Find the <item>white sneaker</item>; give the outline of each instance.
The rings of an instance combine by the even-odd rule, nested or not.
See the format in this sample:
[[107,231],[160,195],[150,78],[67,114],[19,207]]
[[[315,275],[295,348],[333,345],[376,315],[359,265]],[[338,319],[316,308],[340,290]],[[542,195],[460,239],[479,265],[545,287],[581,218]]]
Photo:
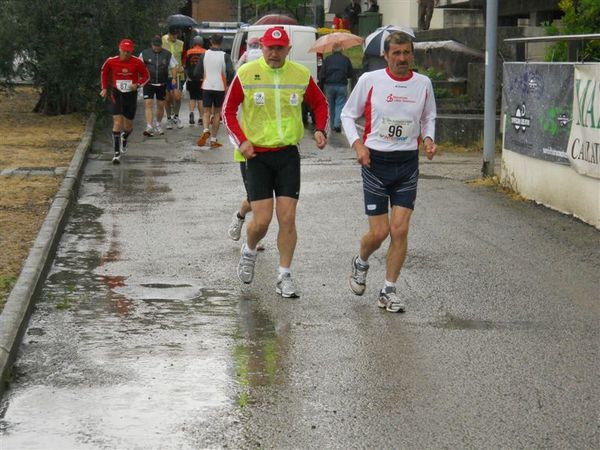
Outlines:
[[379,293],[378,304],[379,308],[385,308],[389,312],[400,313],[405,311],[405,304],[401,301],[396,292],[396,288],[392,287],[387,287]]
[[150,124],[147,124],[146,128],[143,133],[144,136],[150,137],[154,136],[155,130]]
[[173,119],[174,123],[178,129],[182,129],[183,127],[183,125],[179,117],[176,117]]
[[160,124],[157,123],[154,127],[154,132],[158,135],[164,135],[164,132]]
[[166,129],[169,130],[173,129],[173,122],[174,122],[172,118],[167,118],[166,125]]
[[228,234],[231,239],[235,241],[239,240],[241,236],[241,232],[245,219],[238,217],[238,212],[235,212],[231,223],[228,229]]
[[121,164],[120,163],[120,153],[115,152],[114,156],[112,160],[112,164],[115,165]]
[[363,295],[365,291],[366,287],[366,280],[369,266],[364,266],[358,263],[358,255],[354,257],[353,256],[351,264],[350,287],[354,294],[359,295]]
[[276,286],[276,293],[280,295],[285,298],[294,298],[299,297],[294,286],[290,273],[286,273],[279,277]]
[[241,255],[238,266],[237,271],[238,276],[241,281],[246,284],[250,284],[253,279],[256,260],[256,255],[252,255],[251,253],[245,251],[247,245],[242,245]]

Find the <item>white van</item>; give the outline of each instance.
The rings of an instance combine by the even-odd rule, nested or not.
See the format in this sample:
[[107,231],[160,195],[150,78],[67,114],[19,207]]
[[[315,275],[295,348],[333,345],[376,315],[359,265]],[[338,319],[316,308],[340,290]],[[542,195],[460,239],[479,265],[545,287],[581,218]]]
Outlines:
[[261,38],[266,30],[274,26],[284,28],[290,39],[291,50],[288,56],[290,60],[300,63],[307,67],[310,71],[314,79],[317,80],[318,70],[322,61],[322,55],[307,51],[314,43],[317,37],[317,31],[314,27],[295,25],[278,24],[276,25],[254,25],[244,26],[239,29],[235,35],[232,47],[231,54],[232,61],[235,66],[247,47],[246,42],[253,37]]

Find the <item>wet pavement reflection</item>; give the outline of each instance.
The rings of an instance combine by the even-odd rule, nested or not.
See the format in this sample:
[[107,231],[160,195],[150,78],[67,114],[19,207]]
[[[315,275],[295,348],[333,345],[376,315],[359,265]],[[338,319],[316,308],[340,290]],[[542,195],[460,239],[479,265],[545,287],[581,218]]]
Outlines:
[[375,303],[385,275],[385,250],[372,255],[366,295],[355,297],[348,287],[349,264],[366,229],[360,171],[350,150],[340,145],[317,151],[308,130],[302,145],[302,187],[297,216],[298,242],[292,267],[301,298],[284,300],[274,292],[278,264],[276,224],[269,227],[252,285],[241,285],[235,273],[242,241],[230,241],[226,231],[244,193],[238,165],[232,161],[232,148],[201,149],[193,145],[201,128],[196,126],[146,139],[135,133],[120,167],[111,166],[109,128],[98,133],[82,179],[78,200],[71,213],[18,354],[9,388],[0,403],[0,449],[387,448],[595,448],[598,359],[599,320],[597,275],[600,264],[597,230],[555,212],[457,181],[476,177],[481,166],[478,158],[452,156],[424,163],[406,258],[397,289],[409,306],[405,315],[383,312]]
[[[197,220],[184,202],[177,213],[161,210],[178,196],[190,197],[185,186],[175,193],[171,182],[181,168],[156,156],[127,155],[128,161],[116,169],[102,161],[106,143],[99,142],[86,169],[79,199],[70,215],[54,261],[39,297],[18,357],[10,387],[1,403],[0,436],[2,449],[139,448],[199,448],[222,441],[224,434],[231,443],[237,441],[240,409],[252,402],[252,386],[276,382],[284,347],[280,335],[265,313],[258,311],[256,298],[240,297],[237,285],[212,280],[188,262],[197,258],[197,248],[190,249],[189,237],[174,240],[184,221]],[[203,267],[212,274],[214,264]],[[162,239],[165,229],[171,239]],[[203,257],[212,257],[208,247]]]

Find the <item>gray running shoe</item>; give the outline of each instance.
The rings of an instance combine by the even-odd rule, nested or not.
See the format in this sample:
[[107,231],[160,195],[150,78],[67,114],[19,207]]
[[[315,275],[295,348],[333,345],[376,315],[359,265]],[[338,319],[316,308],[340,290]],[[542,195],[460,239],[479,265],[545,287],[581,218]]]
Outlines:
[[245,244],[242,248],[241,255],[238,266],[237,271],[238,276],[241,281],[246,284],[250,284],[253,279],[256,260],[256,255],[253,255],[244,251],[245,247]]
[[358,255],[353,258],[351,264],[350,287],[354,294],[359,295],[363,295],[365,291],[366,287],[366,279],[369,268],[369,266],[364,266],[358,263]]
[[114,156],[112,160],[112,164],[116,165],[120,164],[120,152],[115,152]]
[[285,298],[296,298],[300,296],[296,292],[292,278],[290,273],[287,273],[279,277],[276,286],[276,293],[280,295]]
[[166,129],[170,130],[173,129],[173,125],[174,121],[172,118],[168,117],[166,121]]
[[396,292],[396,288],[391,287],[387,287],[379,293],[378,306],[385,309],[390,312],[396,313],[405,311],[405,305],[398,297]]
[[235,212],[231,223],[228,229],[228,234],[231,239],[235,241],[239,240],[241,236],[241,232],[245,219],[243,218],[240,219],[238,216],[238,212]]

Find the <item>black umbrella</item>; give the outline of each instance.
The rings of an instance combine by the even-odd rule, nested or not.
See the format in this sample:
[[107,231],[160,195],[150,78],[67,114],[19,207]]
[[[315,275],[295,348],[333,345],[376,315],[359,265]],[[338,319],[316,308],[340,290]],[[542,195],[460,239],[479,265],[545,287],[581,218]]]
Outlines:
[[375,56],[382,56],[384,52],[384,42],[386,37],[393,32],[398,31],[402,32],[408,35],[413,39],[415,38],[414,32],[408,27],[392,25],[382,27],[378,28],[372,33],[365,38],[364,47],[364,54]]
[[174,26],[185,28],[196,26],[199,24],[193,18],[186,15],[180,14],[176,14],[168,17],[167,24],[169,27]]

